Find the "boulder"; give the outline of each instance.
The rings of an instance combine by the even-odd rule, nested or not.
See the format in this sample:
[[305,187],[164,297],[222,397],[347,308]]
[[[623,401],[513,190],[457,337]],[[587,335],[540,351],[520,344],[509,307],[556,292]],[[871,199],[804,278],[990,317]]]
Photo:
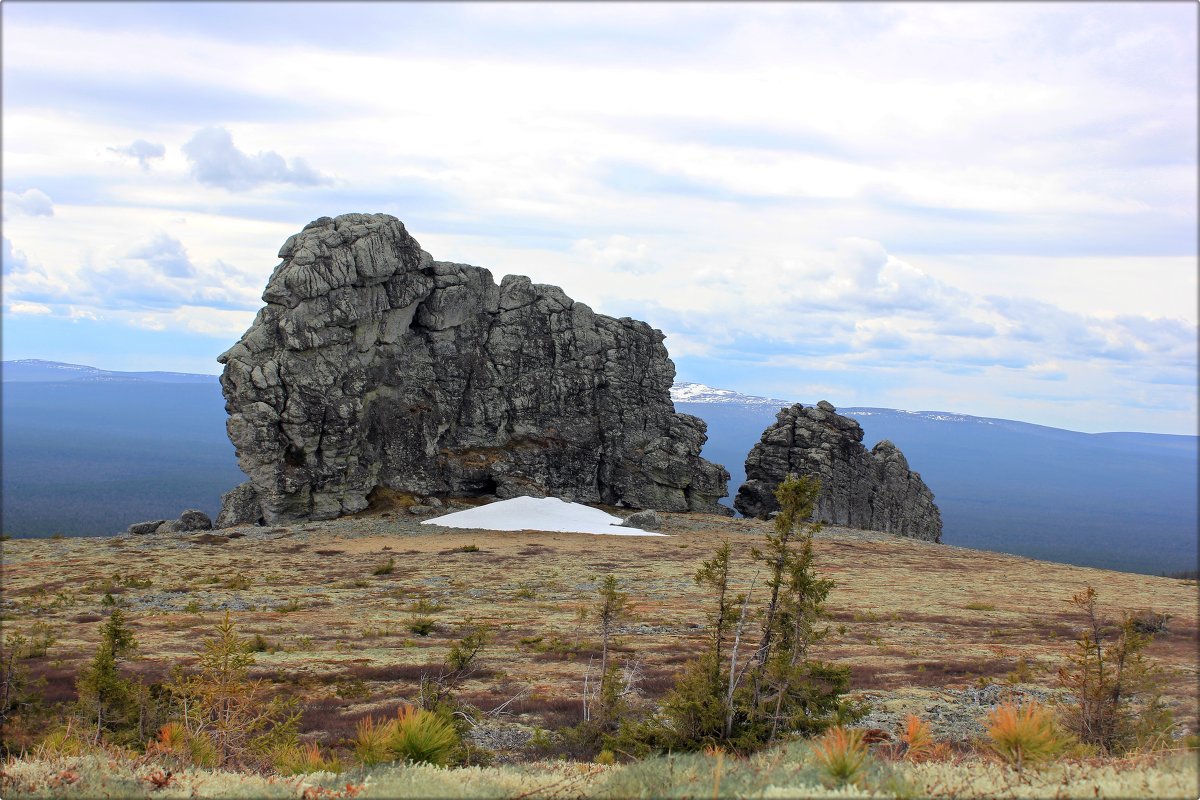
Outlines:
[[657,512],[653,510],[648,509],[633,513],[624,519],[621,526],[651,531],[656,531],[661,529],[661,520]]
[[188,509],[183,512],[177,522],[176,530],[180,532],[186,532],[210,530],[214,527],[211,518],[205,513],[196,509]]
[[127,530],[129,534],[144,535],[156,532],[167,520],[153,520],[135,523],[130,525]]
[[245,525],[256,525],[262,523],[262,513],[256,490],[250,482],[246,481],[222,496],[222,505],[215,524],[216,528],[221,529]]
[[942,521],[932,493],[917,473],[910,470],[907,460],[893,443],[884,439],[869,451],[862,443],[863,432],[857,420],[837,414],[834,406],[823,400],[814,408],[798,404],[782,409],[749,454],[745,465],[747,479],[739,489],[734,502],[735,508],[746,516],[768,519],[779,509],[773,492],[788,474],[811,475],[820,478],[822,486],[814,512],[814,518],[835,525],[880,531],[937,542],[941,539]]
[[[377,486],[421,496],[555,496],[569,501],[720,513],[728,473],[699,456],[707,431],[700,419],[674,412],[669,393],[675,370],[663,344],[664,335],[643,322],[599,315],[554,287],[509,274],[497,285],[488,269],[433,260],[393,216],[350,214],[316,220],[285,242],[263,295],[265,305],[241,340],[220,357],[229,433],[263,519],[269,524],[292,519],[326,519],[363,510]],[[227,497],[219,522],[253,516],[249,508],[234,508],[245,496]]]

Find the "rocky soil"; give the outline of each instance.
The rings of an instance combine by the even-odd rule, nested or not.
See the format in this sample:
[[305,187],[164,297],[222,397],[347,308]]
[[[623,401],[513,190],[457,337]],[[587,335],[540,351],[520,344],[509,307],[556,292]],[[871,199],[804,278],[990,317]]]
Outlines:
[[[330,521],[82,539],[8,541],[3,544],[3,613],[6,632],[31,633],[40,622],[58,639],[45,656],[29,660],[49,696],[70,699],[75,675],[95,651],[101,621],[113,604],[125,609],[140,645],[134,668],[151,679],[193,662],[201,641],[228,610],[243,637],[261,637],[254,673],[305,702],[304,735],[333,743],[351,735],[362,716],[387,714],[416,693],[421,675],[436,674],[452,643],[469,624],[487,623],[494,630],[479,672],[462,688],[462,696],[487,714],[478,740],[512,761],[526,758],[532,732],[578,722],[581,683],[599,644],[590,612],[602,577],[612,573],[630,595],[633,614],[617,635],[616,656],[637,673],[639,690],[647,701],[663,697],[684,663],[703,648],[708,600],[692,580],[696,570],[724,539],[733,544],[735,586],[744,591],[755,571],[748,550],[761,542],[769,522],[689,513],[660,513],[663,537],[609,537],[600,535],[447,529],[420,525],[422,519],[482,501],[468,498],[437,508],[419,498],[395,494],[362,514]],[[831,633],[815,655],[850,667],[855,694],[872,704],[864,725],[893,732],[909,711],[929,719],[939,739],[962,742],[980,734],[983,715],[1007,693],[1050,700],[1061,696],[1054,675],[1083,627],[1067,600],[1087,585],[1096,587],[1104,611],[1168,614],[1166,628],[1149,647],[1149,657],[1167,672],[1167,699],[1187,730],[1197,719],[1197,583],[1068,566],[847,528],[827,527],[815,537],[817,571],[837,581],[828,602]],[[417,633],[420,620],[432,623],[425,636]]]

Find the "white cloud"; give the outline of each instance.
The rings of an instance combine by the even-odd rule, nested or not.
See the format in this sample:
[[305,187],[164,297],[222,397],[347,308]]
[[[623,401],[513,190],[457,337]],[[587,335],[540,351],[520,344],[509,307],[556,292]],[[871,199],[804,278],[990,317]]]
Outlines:
[[52,313],[52,310],[47,306],[43,304],[20,301],[14,301],[7,304],[7,311],[12,314],[35,315],[47,315]]
[[221,127],[209,127],[197,131],[181,148],[191,164],[192,174],[201,183],[233,190],[239,190],[272,183],[287,183],[302,186],[312,186],[329,182],[326,178],[315,171],[299,158],[294,158],[290,164],[275,151],[263,151],[251,156],[235,147],[231,132]]
[[[6,79],[29,96],[28,76],[37,75],[37,104],[5,97],[5,180],[55,191],[55,216],[14,215],[5,228],[25,252],[5,246],[6,291],[20,301],[146,316],[169,331],[198,329],[211,308],[217,331],[232,331],[254,306],[282,239],[315,217],[350,211],[390,211],[435,255],[557,284],[601,312],[642,316],[669,332],[672,354],[685,359],[795,359],[807,369],[840,370],[847,379],[809,385],[882,387],[875,374],[910,374],[934,392],[975,402],[1010,396],[1016,370],[1038,385],[1078,383],[1107,398],[1194,368],[1195,301],[1196,46],[1191,6],[1009,5],[662,4],[649,6],[455,6],[445,11],[383,4],[355,31],[299,25],[269,48],[239,24],[266,24],[232,6],[213,6],[188,27],[151,12],[135,33],[98,15],[44,25],[36,8],[5,24]],[[897,379],[886,391],[911,399]]]
[[657,271],[658,267],[649,256],[646,243],[627,236],[616,234],[599,240],[591,239],[581,239],[572,244],[572,250],[580,254],[591,263],[604,269],[639,274]]
[[138,139],[125,146],[107,148],[112,152],[136,159],[143,170],[149,170],[150,160],[161,159],[165,156],[166,149],[162,143],[153,143],[142,139]]
[[49,196],[37,189],[32,188],[20,193],[8,191],[3,191],[3,205],[5,219],[10,215],[53,216],[54,212],[53,202]]

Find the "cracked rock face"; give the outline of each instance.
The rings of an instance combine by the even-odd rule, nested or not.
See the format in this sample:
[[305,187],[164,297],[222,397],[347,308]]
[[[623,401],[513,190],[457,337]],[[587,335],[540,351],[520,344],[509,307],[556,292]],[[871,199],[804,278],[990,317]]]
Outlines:
[[747,479],[739,489],[733,505],[744,515],[763,518],[779,508],[773,493],[788,473],[819,476],[822,486],[814,517],[829,524],[879,531],[936,542],[940,541],[942,521],[932,493],[895,445],[884,439],[869,452],[862,443],[863,433],[858,421],[838,414],[832,405],[822,400],[816,407],[794,406],[780,410],[776,422],[765,430],[759,443],[750,451],[745,465]]
[[642,322],[599,315],[554,287],[509,275],[497,286],[487,269],[432,260],[395,217],[352,214],[316,220],[285,242],[263,295],[266,304],[241,340],[220,357],[229,433],[249,481],[230,496],[237,508],[222,509],[222,520],[326,519],[362,510],[376,486],[423,495],[555,496],[571,501],[720,513],[728,472],[698,456],[707,431],[699,418],[675,413],[668,392],[675,373],[659,332]]

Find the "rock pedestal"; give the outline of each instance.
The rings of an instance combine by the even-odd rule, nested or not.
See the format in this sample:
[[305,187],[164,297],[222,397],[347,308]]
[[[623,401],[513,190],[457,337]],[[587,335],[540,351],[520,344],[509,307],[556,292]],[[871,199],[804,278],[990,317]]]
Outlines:
[[351,214],[315,221],[287,240],[263,295],[266,304],[241,340],[220,357],[230,436],[249,482],[230,496],[220,520],[326,519],[365,509],[369,492],[378,486],[423,495],[555,496],[571,501],[721,513],[716,501],[725,494],[726,470],[698,456],[707,434],[702,420],[675,412],[668,393],[675,373],[659,332],[642,322],[599,315],[554,287],[509,275],[497,286],[486,268],[434,261],[393,216]]
[[942,522],[933,495],[896,446],[885,439],[869,451],[862,443],[863,432],[857,420],[837,414],[833,405],[823,401],[815,407],[794,406],[780,410],[776,422],[764,431],[761,441],[750,451],[745,465],[747,480],[739,489],[733,505],[746,516],[766,518],[779,507],[772,493],[789,473],[819,477],[822,485],[813,518],[835,525],[881,531],[935,542],[940,541]]

